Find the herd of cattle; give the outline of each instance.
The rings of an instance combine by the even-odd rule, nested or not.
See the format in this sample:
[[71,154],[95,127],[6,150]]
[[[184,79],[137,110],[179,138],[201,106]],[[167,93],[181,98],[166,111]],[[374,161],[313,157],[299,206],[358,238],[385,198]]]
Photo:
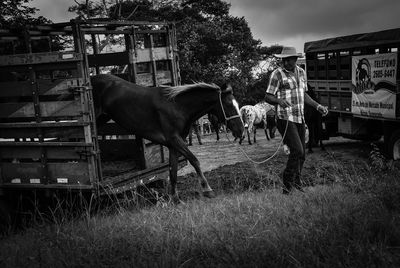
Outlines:
[[[248,143],[252,145],[251,137],[250,137],[253,132],[253,142],[256,143],[256,132],[259,127],[264,130],[267,140],[274,138],[276,130],[277,130],[275,106],[271,105],[264,101],[263,101],[253,105],[245,105],[240,108],[240,113],[247,133]],[[310,106],[305,105],[304,113],[305,115],[305,121],[308,132],[307,146],[309,154],[313,152],[312,147],[315,146],[319,146],[324,150],[324,146],[322,142],[323,136],[323,125],[324,125],[321,114]],[[217,137],[217,142],[220,138],[219,133],[224,123],[218,121],[218,118],[210,112],[207,116],[210,126],[210,127]],[[194,125],[193,128],[195,131],[198,138],[199,144],[201,144],[200,136],[198,132],[198,125]],[[316,99],[315,92],[310,88],[308,92],[311,98]],[[192,145],[192,130],[189,134],[189,145]],[[238,142],[241,144],[243,139]]]

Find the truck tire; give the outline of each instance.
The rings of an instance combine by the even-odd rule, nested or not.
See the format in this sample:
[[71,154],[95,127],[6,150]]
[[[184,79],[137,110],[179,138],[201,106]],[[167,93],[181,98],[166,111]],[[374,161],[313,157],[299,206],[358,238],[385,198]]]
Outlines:
[[396,130],[390,135],[390,138],[388,144],[388,150],[389,156],[395,160],[399,160],[400,158],[400,129]]

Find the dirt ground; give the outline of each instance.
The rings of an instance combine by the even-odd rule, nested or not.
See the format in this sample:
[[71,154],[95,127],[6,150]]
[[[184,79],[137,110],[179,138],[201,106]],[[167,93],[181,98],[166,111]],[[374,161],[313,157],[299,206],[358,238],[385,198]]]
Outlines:
[[[257,131],[257,143],[249,145],[246,138],[241,145],[233,142],[233,138],[231,134],[226,135],[222,132],[220,141],[216,141],[216,135],[207,135],[202,138],[203,145],[199,145],[196,138],[193,139],[193,146],[189,147],[201,163],[201,167],[212,188],[218,193],[241,192],[249,189],[256,190],[265,186],[279,188],[281,184],[281,173],[286,165],[287,157],[282,148],[278,149],[282,138],[279,134],[273,139],[268,141],[265,136],[262,130]],[[368,162],[368,155],[371,149],[370,142],[365,142],[346,139],[339,137],[335,137],[323,142],[327,150],[323,151],[319,148],[314,148],[314,153],[307,153],[303,171],[303,183],[307,186],[335,181],[333,169],[340,170],[344,162],[347,165],[366,165]],[[192,166],[189,164],[178,172],[179,190],[181,196],[190,197],[198,187],[197,177]],[[279,149],[275,157],[265,163],[257,164],[251,161],[263,161],[273,155]],[[323,182],[314,180],[315,177],[322,178]]]
[[[212,134],[203,136],[202,141],[203,145],[199,145],[195,136],[193,139],[193,146],[188,147],[200,161],[203,172],[211,171],[219,167],[247,161],[250,162],[249,158],[259,162],[265,160],[274,154],[278,148],[276,157],[280,158],[285,155],[281,146],[278,150],[282,137],[278,134],[275,138],[268,141],[265,136],[262,130],[257,132],[257,142],[249,145],[246,138],[241,145],[233,141],[232,135],[223,133],[220,136],[220,140],[216,142],[216,135]],[[307,153],[306,162],[313,162],[322,158],[326,158],[332,154],[339,158],[352,160],[359,159],[366,159],[371,148],[368,142],[364,142],[347,139],[339,137],[334,137],[329,140],[324,142],[327,151],[323,151],[319,148],[313,148],[314,153]],[[196,171],[189,163],[188,165],[178,171],[178,175],[183,176]],[[273,159],[261,165],[267,165],[271,162],[274,162]]]

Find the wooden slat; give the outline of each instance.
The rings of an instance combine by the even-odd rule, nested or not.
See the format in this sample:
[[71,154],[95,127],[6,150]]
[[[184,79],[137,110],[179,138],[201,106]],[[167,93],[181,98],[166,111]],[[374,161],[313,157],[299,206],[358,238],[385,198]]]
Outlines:
[[99,19],[92,19],[91,20],[87,20],[86,19],[85,24],[107,25],[119,25],[123,26],[138,25],[161,25],[166,26],[170,24],[170,22],[162,22],[142,21],[120,21],[116,20],[112,21],[106,21]]
[[105,27],[101,28],[85,28],[81,30],[86,34],[103,34],[101,35],[107,34],[111,34],[120,35],[125,34],[129,34],[132,32],[129,30],[108,30]]
[[93,55],[88,55],[89,67],[100,66],[101,66],[124,65],[129,63],[129,57],[127,52],[118,52],[114,53],[109,53]]
[[38,142],[32,141],[34,142],[18,142],[0,141],[0,147],[91,147],[92,145],[91,143],[75,142],[60,142],[54,141]]
[[53,80],[55,81],[49,80],[48,80],[41,79],[37,80],[37,85],[39,89],[39,94],[42,95],[58,95],[71,93],[71,88],[75,88],[83,84],[83,79],[67,79]]
[[[164,163],[155,167],[142,170],[133,172],[125,173],[117,176],[109,177],[105,178],[100,184],[102,185],[102,190],[113,190],[110,187],[120,186],[127,185],[138,181],[139,185],[145,183],[146,179],[150,177],[154,177],[165,172],[168,176],[169,163]],[[181,156],[178,160],[178,169],[182,168],[183,166],[187,165],[187,160]]]
[[19,39],[18,37],[10,36],[0,36],[0,41],[6,42],[15,41],[19,40]]
[[[71,101],[57,101],[41,102],[40,107],[41,117],[78,117],[82,115],[81,111],[82,112],[80,100],[75,100]],[[0,118],[21,118],[26,117],[31,118],[35,117],[34,103],[2,103],[0,106]]]
[[[73,79],[53,80],[37,79],[37,86],[39,89],[39,95],[54,95],[71,94],[71,88],[75,88],[82,84],[83,79]],[[15,81],[11,82],[0,82],[0,97],[17,97],[32,96],[32,85],[30,81]]]
[[78,53],[74,52],[47,52],[45,53],[18,54],[5,56],[0,56],[0,66],[24,65],[37,64],[50,63],[54,64],[60,62],[82,61],[82,55]]
[[[84,138],[83,126],[65,127],[55,127],[53,128],[49,127],[43,128],[39,132],[37,128],[30,127],[22,128],[21,127],[17,128],[5,128],[0,126],[0,138],[39,138],[39,133],[41,133],[42,137],[46,139],[47,138]],[[34,126],[36,124],[30,124]]]
[[[152,86],[156,83],[154,83],[153,75],[150,73],[145,73],[141,74],[138,74],[137,77],[137,84],[145,86]],[[172,80],[171,71],[159,71],[156,76],[157,82],[157,84],[165,84],[172,83]]]
[[[69,162],[67,163],[48,163],[48,172],[47,176],[49,181],[49,183],[61,185],[76,184],[89,185],[90,181],[88,169],[88,163],[82,162]],[[30,179],[40,179],[41,169],[41,163],[1,163],[1,176],[4,183],[11,183],[17,179],[22,183],[31,184]],[[67,178],[68,183],[59,183],[66,181]],[[61,179],[60,182],[57,182],[57,179]]]
[[97,186],[92,184],[88,185],[76,184],[66,184],[68,185],[62,184],[24,184],[6,183],[2,183],[0,188],[7,189],[21,189],[25,190],[27,189],[44,190],[51,189],[56,190],[79,191],[83,191],[92,192],[97,189]]
[[[126,174],[122,177],[120,176],[113,178],[108,179],[107,182],[101,183],[100,192],[100,194],[115,194],[120,193],[134,189],[139,186],[142,186],[158,180],[166,180],[169,175],[168,169],[164,167],[162,168],[147,169],[143,172],[141,171],[139,172]],[[178,169],[180,169],[186,165],[187,165],[187,161],[181,158],[178,163]],[[123,180],[119,182],[119,180]]]
[[[0,159],[22,159],[34,161],[39,160],[42,154],[42,149],[38,147],[26,147],[0,146]],[[49,147],[44,149],[47,155],[47,159],[52,160],[69,160],[74,161],[72,160],[79,161],[85,158],[83,152],[88,151],[81,147]]]
[[11,82],[0,82],[0,97],[14,97],[32,96],[32,92],[31,88],[32,86],[30,81],[13,81]]
[[157,61],[162,60],[167,60],[172,58],[172,55],[169,54],[167,48],[165,47],[155,47],[157,48],[153,48],[153,58],[151,55],[151,49],[147,48],[148,49],[138,49],[135,51],[131,50],[130,55],[131,60],[136,63],[145,62],[149,62],[153,60]]
[[76,70],[77,70],[77,62],[72,61],[70,62],[66,62],[48,63],[36,65],[32,65],[33,70],[36,71],[50,71],[54,70],[54,71],[58,70],[62,71],[62,70],[66,71],[66,70],[74,72],[71,74],[73,75],[68,77],[71,78],[76,78],[81,77]]
[[0,128],[44,128],[65,127],[72,127],[87,126],[89,123],[82,122],[78,121],[60,122],[53,121],[51,122],[42,122],[38,123],[34,122],[24,123],[26,122],[14,123],[0,123]]

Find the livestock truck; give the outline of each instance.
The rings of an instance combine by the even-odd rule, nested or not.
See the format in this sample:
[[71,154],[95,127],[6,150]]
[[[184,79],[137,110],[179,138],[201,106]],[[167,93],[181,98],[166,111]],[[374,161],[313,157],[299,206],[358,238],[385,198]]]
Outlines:
[[[167,148],[127,132],[112,121],[101,128],[97,128],[90,82],[90,75],[102,73],[112,73],[129,81],[145,86],[178,85],[180,81],[175,28],[174,24],[165,22],[109,21],[92,19],[83,21],[73,20],[69,22],[27,27],[23,29],[0,29],[0,201],[1,209],[5,207],[18,207],[20,203],[30,199],[51,197],[59,193],[117,194],[154,181],[164,181],[168,176],[168,153]],[[180,157],[180,167],[186,164],[186,160]]]
[[316,93],[319,102],[329,108],[329,115],[325,118],[324,129],[326,136],[341,136],[349,138],[367,140],[378,140],[383,137],[385,149],[389,157],[396,160],[400,159],[400,125],[399,66],[400,28],[382,31],[344,36],[309,42],[305,43],[304,48],[306,60],[308,84]]

